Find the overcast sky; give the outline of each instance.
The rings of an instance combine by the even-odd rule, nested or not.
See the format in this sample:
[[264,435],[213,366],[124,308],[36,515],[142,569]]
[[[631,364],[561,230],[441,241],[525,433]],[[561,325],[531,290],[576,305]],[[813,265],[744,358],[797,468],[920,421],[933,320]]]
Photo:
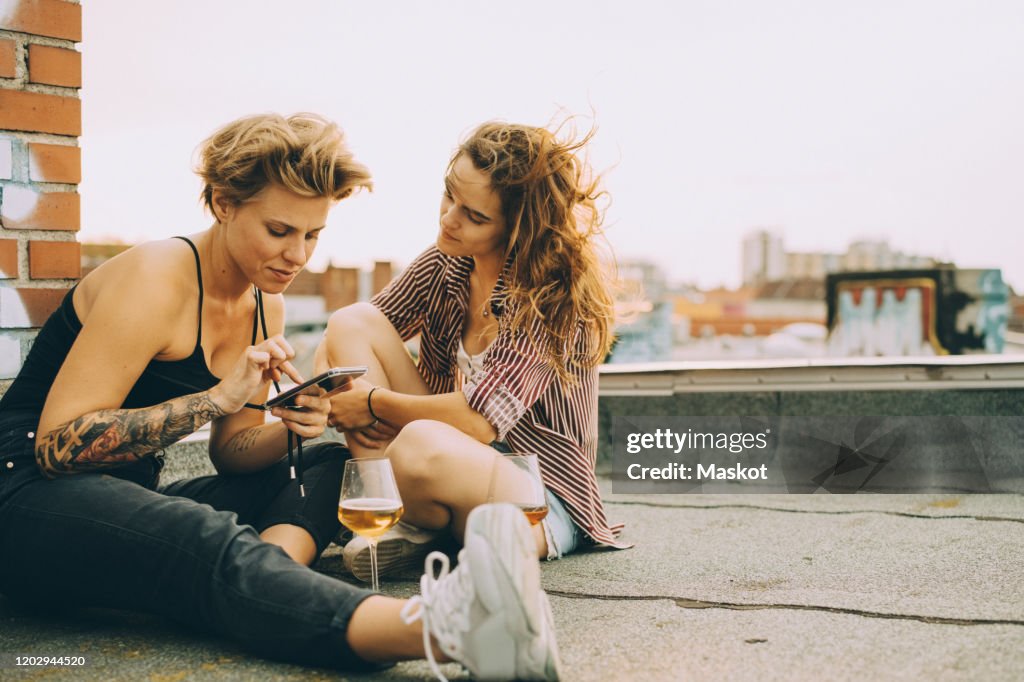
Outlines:
[[754,227],[770,227],[783,233],[787,249],[842,251],[853,238],[887,238],[896,249],[953,260],[962,267],[999,267],[1018,291],[1024,289],[1024,2],[949,0],[623,2],[509,0],[505,2],[438,1],[250,0],[151,2],[94,0],[84,3],[83,241],[115,236],[131,242],[197,231],[210,224],[197,202],[199,184],[190,167],[196,144],[219,125],[250,112],[315,110],[341,123],[357,156],[375,173],[376,192],[343,202],[334,210],[312,264],[368,265],[375,258],[407,263],[434,239],[443,171],[452,149],[468,129],[490,118],[542,125],[562,111],[597,117],[591,156],[614,200],[608,214],[608,236],[620,258],[646,257],[662,265],[673,279],[709,286],[739,283],[740,238]]

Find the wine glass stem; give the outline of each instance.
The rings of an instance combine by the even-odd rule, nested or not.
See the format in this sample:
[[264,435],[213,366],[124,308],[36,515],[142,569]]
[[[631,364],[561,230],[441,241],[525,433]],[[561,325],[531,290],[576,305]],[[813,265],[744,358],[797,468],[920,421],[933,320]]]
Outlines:
[[375,539],[368,539],[368,545],[370,553],[371,565],[371,587],[374,592],[379,592],[379,581],[377,555],[377,540]]

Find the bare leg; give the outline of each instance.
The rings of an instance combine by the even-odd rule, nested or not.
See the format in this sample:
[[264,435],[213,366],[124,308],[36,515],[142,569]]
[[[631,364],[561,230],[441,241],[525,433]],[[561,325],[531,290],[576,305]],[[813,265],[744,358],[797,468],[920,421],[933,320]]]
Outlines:
[[[383,596],[373,596],[366,599],[357,607],[350,620],[347,635],[348,642],[354,652],[365,660],[373,662],[385,662],[423,658],[425,654],[423,642],[422,621],[418,620],[411,624],[407,624],[400,618],[400,611],[405,606],[406,601]],[[440,662],[448,661],[438,647],[432,642],[435,659]]]
[[317,551],[316,544],[312,536],[303,528],[288,524],[279,524],[266,528],[259,536],[266,542],[280,546],[294,561],[307,566],[311,565],[317,557]]
[[[525,474],[514,465],[506,461],[494,449],[475,440],[450,425],[430,420],[422,420],[408,423],[385,451],[392,463],[405,508],[403,520],[421,528],[440,529],[450,527],[458,539],[463,537],[467,517],[474,508],[484,503],[514,500],[517,489],[528,485]],[[531,527],[537,544],[538,557],[546,558],[548,549],[542,525]],[[492,472],[496,484],[491,488]]]
[[[330,318],[325,337],[317,352],[317,370],[321,371],[332,366],[362,365],[368,368],[365,378],[373,384],[407,394],[420,395],[429,395],[430,391],[421,377],[396,330],[382,313],[370,303],[357,303],[338,310]],[[370,456],[381,457],[382,451],[367,449],[350,439],[349,447],[355,457]]]

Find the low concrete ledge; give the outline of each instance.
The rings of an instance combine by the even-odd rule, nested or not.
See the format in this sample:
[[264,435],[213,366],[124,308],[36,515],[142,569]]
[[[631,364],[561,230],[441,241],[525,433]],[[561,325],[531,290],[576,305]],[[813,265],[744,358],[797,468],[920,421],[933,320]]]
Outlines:
[[608,365],[601,366],[600,391],[601,396],[671,395],[690,392],[809,391],[856,391],[1004,389],[1024,390],[1024,356],[996,355],[877,358],[833,358],[732,361],[701,361]]
[[[605,365],[600,370],[598,471],[610,472],[612,462],[612,426],[615,417],[745,416],[754,417],[858,417],[877,416],[1024,417],[1024,357],[998,356],[961,356],[936,358],[923,358],[661,363],[646,365]],[[985,446],[982,460],[990,480],[1017,481],[1014,487],[1000,489],[1019,491],[1019,482],[1024,476],[1024,458],[1021,454],[1022,435],[1019,424],[1007,422],[991,447]],[[945,466],[936,460],[928,466]]]

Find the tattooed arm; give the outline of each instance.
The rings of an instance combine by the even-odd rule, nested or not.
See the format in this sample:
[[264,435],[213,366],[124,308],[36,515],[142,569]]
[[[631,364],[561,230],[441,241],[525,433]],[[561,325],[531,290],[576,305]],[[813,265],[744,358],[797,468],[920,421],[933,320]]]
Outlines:
[[[86,276],[74,292],[72,302],[82,326],[54,381],[39,419],[35,452],[40,469],[49,476],[107,468],[130,462],[169,445],[212,420],[212,432],[231,437],[263,423],[264,413],[242,409],[244,404],[265,397],[271,379],[280,379],[282,373],[302,381],[288,360],[295,354],[279,334],[255,346],[226,346],[237,354],[234,366],[214,366],[215,374],[225,378],[209,391],[178,397],[151,407],[127,410],[120,407],[150,361],[185,358],[195,349],[197,284],[194,259],[188,247],[176,239],[136,246]],[[286,440],[281,423],[260,428],[274,435],[274,451],[257,443],[242,448],[247,439],[236,440],[238,470],[254,464],[265,466],[285,454]],[[296,418],[294,430],[310,437],[323,431]],[[283,312],[271,328],[276,332],[283,328]],[[250,454],[255,460],[241,462]],[[326,423],[326,407],[321,420]]]
[[37,463],[44,474],[52,478],[58,475],[114,467],[133,461],[173,444],[208,422],[213,421],[210,456],[218,471],[242,472],[259,470],[280,459],[286,451],[286,430],[290,429],[305,437],[319,436],[325,427],[329,401],[315,396],[300,396],[297,400],[304,410],[274,409],[282,421],[264,424],[262,412],[242,410],[243,404],[257,393],[266,394],[267,375],[285,370],[301,381],[288,361],[294,353],[282,336],[276,336],[256,346],[248,347],[239,359],[230,375],[209,391],[182,396],[147,408],[131,409],[103,409],[89,412],[41,435],[37,440],[35,451]]
[[211,407],[207,392],[175,399],[143,409],[122,409],[123,402],[150,361],[185,357],[194,346],[197,332],[196,305],[198,294],[194,260],[187,246],[177,239],[140,245],[107,262],[84,278],[73,292],[72,302],[81,327],[51,386],[38,422],[35,454],[40,470],[49,477],[116,466],[141,458],[195,430],[195,426],[223,413],[229,403],[218,401]]
[[51,478],[61,475],[114,467],[136,460],[168,446],[194,432],[204,424],[228,413],[212,398],[210,390],[170,400],[148,408],[100,410],[83,415],[41,436],[37,441],[35,451],[37,463],[44,474]]

